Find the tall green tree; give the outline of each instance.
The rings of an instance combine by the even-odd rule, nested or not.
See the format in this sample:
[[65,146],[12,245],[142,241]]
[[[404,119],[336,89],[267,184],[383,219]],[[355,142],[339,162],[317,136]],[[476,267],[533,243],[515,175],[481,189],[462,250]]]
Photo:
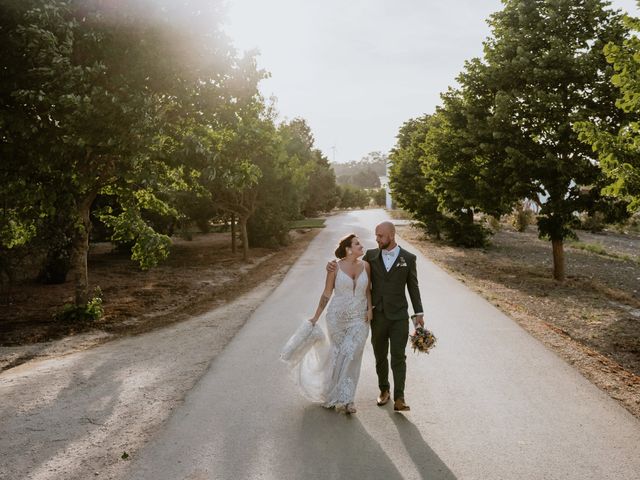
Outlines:
[[[291,161],[299,165],[298,174],[292,164],[290,174],[297,178],[297,182],[303,182],[304,186],[300,203],[300,213],[306,216],[314,216],[317,212],[330,210],[337,204],[338,198],[336,187],[335,174],[327,159],[320,150],[315,147],[315,140],[309,124],[303,118],[294,118],[293,120],[280,124],[279,130],[287,156],[291,157]],[[304,178],[299,178],[300,174]]]
[[309,124],[303,118],[293,118],[295,119],[280,124],[278,130],[282,140],[285,153],[289,159],[288,171],[292,180],[298,187],[292,192],[297,192],[296,197],[289,193],[289,203],[298,209],[297,213],[289,212],[298,215],[313,216],[319,211],[326,211],[334,207],[337,202],[335,175],[327,159],[320,150],[315,147],[315,140]]
[[620,90],[616,106],[630,116],[616,131],[609,131],[601,126],[600,121],[583,122],[575,125],[581,139],[591,146],[598,155],[600,165],[607,177],[608,183],[602,193],[613,195],[629,202],[627,207],[630,213],[640,210],[640,123],[638,119],[640,115],[640,39],[637,34],[640,30],[640,18],[625,17],[624,23],[634,34],[620,43],[609,42],[604,49],[607,60],[616,71],[610,81]]
[[393,198],[402,208],[411,213],[413,217],[424,225],[427,233],[436,237],[440,238],[444,217],[438,208],[438,200],[432,192],[427,190],[428,181],[422,170],[422,160],[425,154],[422,148],[429,128],[429,114],[405,122],[400,129],[397,138],[396,144],[390,153],[389,183]]
[[481,149],[477,131],[469,129],[471,113],[461,91],[451,90],[442,96],[443,104],[429,120],[429,127],[423,146],[425,154],[422,158],[422,171],[427,181],[427,189],[437,198],[439,210],[445,214],[447,218],[445,225],[448,237],[457,244],[470,247],[485,245],[488,231],[474,221],[474,213],[483,212],[498,217],[510,209],[510,202],[504,199],[502,183],[496,181],[496,159]]
[[213,201],[223,209],[237,217],[243,248],[243,259],[247,262],[249,255],[249,239],[247,223],[258,207],[259,191],[258,185],[264,173],[265,167],[271,163],[276,152],[275,128],[271,119],[265,117],[261,102],[256,102],[249,108],[245,108],[233,126],[221,147],[220,160],[210,167],[206,176],[207,186],[211,193]]
[[580,141],[573,127],[577,122],[597,119],[606,131],[619,126],[621,114],[615,109],[615,91],[609,80],[613,72],[602,53],[603,46],[610,42],[621,43],[625,31],[619,21],[619,13],[606,9],[607,3],[600,0],[535,0],[527,1],[505,0],[503,9],[489,19],[492,35],[485,43],[482,75],[474,79],[486,85],[490,103],[485,115],[495,138],[505,142],[505,163],[512,165],[510,179],[524,184],[522,189],[535,191],[541,203],[538,225],[540,236],[551,240],[554,264],[554,278],[564,280],[563,240],[573,234],[570,226],[575,212],[584,210],[584,199],[580,188],[597,182],[601,172],[589,148]]
[[337,189],[335,174],[326,156],[318,149],[314,149],[312,160],[308,168],[308,172],[306,192],[307,192],[306,199],[302,206],[302,214],[307,217],[313,216],[320,212],[326,212],[331,210],[336,207],[339,201],[339,195]]
[[[76,304],[85,305],[88,297],[87,256],[91,205],[99,192],[118,197],[120,213],[103,212],[102,218],[111,223],[117,239],[134,241],[133,256],[144,266],[151,266],[168,253],[169,238],[156,233],[140,214],[144,208],[170,214],[174,208],[164,200],[166,193],[186,188],[194,176],[190,159],[215,155],[208,143],[200,141],[212,132],[212,126],[203,121],[199,103],[229,105],[256,86],[240,77],[244,72],[230,48],[223,43],[210,43],[216,24],[207,25],[208,30],[179,31],[161,15],[171,16],[177,8],[168,4],[163,14],[142,16],[125,2],[117,7],[98,1],[35,0],[27,2],[8,2],[2,5],[2,32],[10,53],[3,54],[2,108],[0,123],[3,127],[2,156],[9,159],[10,168],[3,170],[7,184],[2,187],[3,198],[8,200],[14,238],[26,238],[33,229],[33,218],[52,215],[58,198],[64,196],[74,228],[72,258],[76,279]],[[200,12],[194,1],[180,4],[180,14],[197,18]],[[8,195],[18,191],[29,180],[23,194],[12,198]]]

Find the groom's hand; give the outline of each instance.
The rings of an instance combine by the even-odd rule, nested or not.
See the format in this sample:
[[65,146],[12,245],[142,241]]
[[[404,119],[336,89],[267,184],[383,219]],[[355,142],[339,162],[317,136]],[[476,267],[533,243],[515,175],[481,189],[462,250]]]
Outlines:
[[327,272],[331,272],[332,273],[336,271],[338,267],[337,266],[337,261],[335,260],[331,260],[333,261],[328,262],[326,266],[326,268]]
[[414,326],[417,328],[419,326],[423,328],[424,328],[424,315],[420,314],[421,315],[415,315],[413,318]]

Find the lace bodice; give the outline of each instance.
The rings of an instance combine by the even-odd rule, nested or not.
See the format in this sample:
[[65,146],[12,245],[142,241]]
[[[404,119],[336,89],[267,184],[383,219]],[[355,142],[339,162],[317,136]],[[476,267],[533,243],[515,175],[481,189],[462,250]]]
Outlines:
[[358,297],[363,297],[366,301],[366,290],[368,287],[368,278],[365,267],[361,266],[362,270],[355,280],[354,280],[339,267],[336,276],[334,290],[335,297],[345,297],[349,298]]

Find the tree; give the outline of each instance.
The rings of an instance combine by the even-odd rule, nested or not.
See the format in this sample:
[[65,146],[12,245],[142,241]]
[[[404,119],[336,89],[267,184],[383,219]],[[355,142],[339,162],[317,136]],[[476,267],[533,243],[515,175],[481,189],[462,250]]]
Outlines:
[[526,2],[506,0],[504,9],[490,17],[492,36],[485,42],[484,61],[473,81],[482,81],[490,100],[490,106],[485,112],[486,121],[496,139],[504,144],[504,171],[511,171],[506,177],[524,191],[528,189],[546,199],[542,202],[538,223],[539,235],[552,241],[555,279],[564,280],[563,240],[573,234],[570,226],[575,212],[584,210],[584,201],[579,188],[597,183],[600,172],[591,152],[578,138],[572,127],[576,122],[597,119],[605,130],[610,130],[620,123],[620,115],[615,108],[615,94],[609,82],[612,72],[602,53],[603,46],[612,40],[620,43],[624,31],[619,22],[619,14],[605,9],[606,3],[599,0],[534,0]]
[[364,156],[358,163],[362,165],[366,165],[374,171],[377,176],[385,176],[386,174],[387,163],[389,159],[387,154],[379,151],[373,151]]
[[363,188],[377,188],[380,186],[379,177],[386,175],[388,156],[381,152],[371,152],[360,160],[346,163],[336,163],[332,164],[338,183],[342,185],[349,184],[359,186]]
[[424,225],[427,233],[440,239],[443,216],[439,210],[437,198],[432,193],[427,191],[428,181],[422,171],[421,160],[424,155],[422,147],[428,130],[429,115],[424,116],[406,121],[399,130],[396,144],[390,154],[389,183],[394,200],[403,208],[411,213],[413,217]]
[[379,188],[381,184],[380,185],[379,177],[372,168],[367,168],[366,170],[362,170],[357,173],[351,177],[351,183],[356,186],[363,188]]
[[380,188],[371,191],[373,203],[377,206],[381,207],[385,207],[386,205],[386,200],[387,192],[385,188]]
[[625,121],[615,132],[608,131],[596,121],[577,123],[576,128],[580,139],[591,146],[598,155],[601,167],[610,183],[603,188],[602,193],[618,197],[628,202],[628,212],[640,211],[640,124],[637,120],[640,110],[640,39],[637,34],[640,30],[640,18],[625,17],[624,22],[627,28],[637,33],[620,43],[609,42],[604,49],[607,60],[616,71],[610,81],[619,89],[619,95],[615,105],[624,112],[636,118]]
[[[249,221],[249,237],[254,245],[270,247],[287,244],[289,240],[288,232],[291,220],[300,216],[301,209],[307,197],[307,192],[309,165],[304,165],[304,159],[295,154],[291,155],[287,152],[288,143],[283,137],[283,124],[277,127],[273,124],[273,132],[271,154],[262,158],[260,164],[262,176],[258,185],[258,206],[254,215]],[[309,138],[313,138],[309,130]]]
[[254,214],[257,207],[258,191],[258,183],[263,174],[256,162],[263,160],[265,156],[270,155],[269,149],[273,136],[273,124],[267,119],[261,118],[261,108],[260,104],[255,104],[252,109],[245,110],[221,149],[221,159],[209,172],[207,185],[216,204],[226,211],[235,215],[238,220],[243,247],[243,259],[247,262],[249,253],[249,238],[247,228],[247,223],[250,217]]
[[302,214],[308,217],[314,216],[319,212],[326,212],[332,210],[339,203],[335,174],[326,156],[325,157],[317,148],[314,152],[314,159],[308,175],[307,188],[307,198],[305,202],[302,206]]
[[369,203],[369,196],[365,190],[349,185],[339,185],[338,190],[340,197],[339,208],[363,208]]
[[[134,93],[140,90],[132,87],[132,77],[107,75],[110,57],[99,58],[100,53],[106,53],[111,47],[120,50],[129,39],[126,33],[116,39],[96,26],[91,15],[79,21],[74,15],[73,6],[65,2],[41,1],[28,6],[26,11],[15,10],[5,33],[16,56],[28,60],[20,62],[18,58],[8,59],[12,76],[4,85],[3,97],[6,101],[2,123],[8,127],[2,143],[11,159],[24,165],[13,178],[17,182],[30,176],[35,180],[29,189],[37,191],[41,201],[38,213],[53,209],[54,205],[46,199],[46,194],[53,192],[68,198],[75,214],[72,257],[76,275],[76,304],[87,303],[87,279],[86,254],[88,247],[89,213],[91,204],[104,184],[115,175],[118,161],[123,156],[139,149],[141,143],[148,139],[147,133],[153,113],[147,99]],[[139,59],[133,47],[131,59]],[[52,182],[46,182],[47,175],[53,178]]]
[[5,269],[19,248],[23,253],[46,240],[47,261],[54,265],[70,251],[75,279],[77,308],[87,306],[89,278],[87,255],[92,216],[109,234],[112,241],[128,247],[142,268],[150,268],[169,254],[172,225],[194,220],[205,229],[211,216],[231,215],[233,228],[237,217],[247,259],[250,239],[257,242],[260,235],[284,241],[290,219],[298,216],[305,201],[310,209],[330,207],[335,203],[335,180],[326,160],[311,143],[302,146],[302,156],[287,153],[272,111],[258,94],[257,85],[267,74],[257,68],[253,52],[239,57],[219,29],[218,2],[143,0],[138,2],[91,0],[4,0],[0,5],[0,70],[0,156],[0,268]]
[[[217,25],[208,25],[208,31],[178,32],[164,19],[151,14],[141,18],[126,1],[116,9],[99,1],[32,0],[28,2],[9,2],[2,14],[2,34],[8,49],[3,49],[2,66],[6,74],[0,84],[3,107],[0,117],[3,133],[1,146],[3,159],[8,158],[9,169],[3,171],[2,197],[9,202],[8,215],[14,227],[0,229],[14,238],[7,243],[23,242],[35,229],[34,218],[53,215],[56,201],[62,196],[70,206],[69,217],[74,226],[72,260],[76,277],[76,305],[86,305],[88,297],[87,256],[91,206],[98,193],[115,196],[120,208],[117,216],[111,211],[101,212],[101,218],[110,223],[116,240],[133,241],[133,257],[147,268],[168,254],[169,238],[156,232],[140,215],[143,210],[154,210],[164,214],[175,214],[175,208],[161,198],[168,193],[187,188],[194,177],[191,159],[215,154],[202,139],[210,136],[213,127],[202,121],[198,98],[193,92],[204,93],[208,104],[231,105],[253,85],[241,77],[244,73],[232,51],[221,43],[208,42]],[[188,2],[158,10],[169,16],[178,11],[197,16],[200,8]]]
[[[319,149],[315,148],[315,140],[310,128],[305,120],[301,118],[296,118],[280,125],[279,130],[286,153],[293,161],[299,164],[299,174],[303,175],[304,179],[297,178],[304,182],[303,195],[301,202],[301,212],[306,216],[312,216],[321,211],[328,211],[336,206],[338,199],[335,175],[327,159]],[[291,167],[290,173],[294,174],[295,168]]]

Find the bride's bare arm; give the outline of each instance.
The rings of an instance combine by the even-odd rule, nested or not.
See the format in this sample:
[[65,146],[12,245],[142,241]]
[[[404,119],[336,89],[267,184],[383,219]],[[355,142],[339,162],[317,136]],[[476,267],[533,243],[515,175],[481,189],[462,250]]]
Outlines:
[[371,291],[371,279],[370,268],[371,268],[369,263],[365,261],[365,267],[368,279],[368,285],[366,290],[367,306],[367,310],[366,321],[368,322],[373,319],[373,309]]
[[331,297],[334,287],[335,283],[336,271],[328,271],[327,273],[324,290],[320,298],[319,303],[314,316],[310,321],[314,324],[317,322],[324,309],[328,303]]

